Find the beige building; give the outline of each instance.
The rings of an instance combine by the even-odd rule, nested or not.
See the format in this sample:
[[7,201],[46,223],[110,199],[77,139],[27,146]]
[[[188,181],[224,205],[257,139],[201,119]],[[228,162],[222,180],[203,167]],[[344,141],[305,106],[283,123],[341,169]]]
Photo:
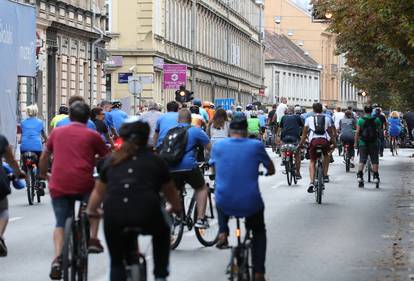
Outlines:
[[196,97],[209,101],[213,101],[218,98],[233,98],[236,103],[246,104],[252,102],[263,85],[263,50],[260,32],[263,6],[252,0],[229,1],[225,0],[138,0],[130,1],[112,0],[110,15],[111,29],[109,34],[112,38],[108,51],[116,62],[108,65],[107,70],[113,72],[107,79],[113,98],[127,98],[131,97],[122,77],[133,74],[144,76],[146,81],[143,92],[143,98],[149,98],[164,104],[175,99],[174,90],[163,90],[163,64],[186,64],[188,67],[186,87],[194,91]]
[[[321,70],[320,100],[330,106],[351,102],[353,104],[357,102],[356,89],[341,79],[341,67],[343,64],[341,57],[335,55],[335,35],[326,31],[327,24],[322,22],[313,22],[311,13],[296,4],[290,0],[273,0],[265,2],[265,29],[274,32],[285,35],[303,49],[306,55],[310,56],[317,61]],[[346,88],[354,92],[350,95],[344,95],[341,91]],[[351,101],[342,101],[342,98],[349,96],[356,99]]]
[[103,64],[106,58],[104,47],[109,38],[104,36],[102,32],[105,30],[106,13],[104,0],[68,0],[64,1],[52,0],[25,0],[26,3],[37,4],[37,26],[36,30],[37,42],[37,78],[19,77],[19,97],[21,116],[25,117],[25,107],[30,104],[37,103],[39,107],[39,112],[45,120],[51,119],[61,104],[67,104],[68,98],[73,95],[82,95],[89,104],[96,105],[101,99],[106,98]]

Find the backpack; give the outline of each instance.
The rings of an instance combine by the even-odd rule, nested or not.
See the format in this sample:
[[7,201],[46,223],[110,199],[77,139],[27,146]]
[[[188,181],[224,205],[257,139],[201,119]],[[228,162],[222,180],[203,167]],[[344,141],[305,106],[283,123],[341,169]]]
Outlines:
[[315,128],[314,133],[317,135],[325,135],[326,131],[325,123],[326,121],[326,117],[323,115],[317,115],[312,118],[314,118],[314,122]]
[[160,157],[164,160],[171,166],[175,166],[179,164],[182,160],[186,152],[186,148],[188,141],[188,130],[191,126],[185,127],[177,127],[170,129],[165,137],[162,142],[158,152]]
[[375,118],[368,118],[364,117],[365,122],[363,124],[361,130],[361,140],[368,143],[373,143],[376,141],[377,141],[379,135],[377,123],[375,122]]

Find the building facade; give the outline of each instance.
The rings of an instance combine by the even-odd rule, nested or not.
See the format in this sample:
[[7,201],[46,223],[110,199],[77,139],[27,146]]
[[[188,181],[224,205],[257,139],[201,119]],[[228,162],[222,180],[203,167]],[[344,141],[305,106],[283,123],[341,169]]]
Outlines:
[[121,76],[134,74],[147,77],[142,95],[144,99],[152,99],[163,104],[174,99],[174,90],[163,90],[163,64],[184,64],[188,66],[186,87],[194,92],[194,96],[203,100],[212,101],[219,98],[232,98],[237,103],[244,104],[251,103],[263,86],[263,65],[262,24],[263,6],[252,0],[229,1],[219,0],[140,0],[129,1],[112,0],[111,4],[111,26],[110,35],[112,39],[108,50],[116,62],[107,66],[107,70],[112,72],[107,78],[107,84],[114,98],[129,98],[127,84],[121,82]]
[[61,104],[67,104],[69,96],[81,94],[90,105],[96,105],[101,99],[106,98],[105,83],[105,78],[103,70],[103,65],[106,58],[104,47],[109,38],[103,35],[106,22],[105,0],[86,0],[82,1],[72,0],[61,1],[57,0],[38,0],[36,1],[25,1],[37,5],[37,26],[36,30],[37,42],[36,54],[37,60],[37,77],[19,77],[19,98],[21,117],[25,117],[25,109],[27,105],[36,103],[44,120],[50,120]]
[[273,0],[266,2],[265,11],[265,29],[276,33],[285,35],[301,48],[318,63],[321,70],[320,85],[320,101],[331,107],[347,103],[342,99],[348,96],[343,93],[342,73],[341,57],[335,54],[336,46],[335,39],[335,35],[326,31],[328,24],[323,22],[316,22],[312,21],[312,16],[309,10],[307,10],[290,0]]
[[285,35],[280,35],[266,30],[265,35],[265,75],[266,95],[272,103],[280,102],[280,98],[284,97],[288,99],[288,104],[294,105],[298,104],[307,107],[311,107],[314,102],[320,101],[320,70],[318,67],[318,63],[309,56]]

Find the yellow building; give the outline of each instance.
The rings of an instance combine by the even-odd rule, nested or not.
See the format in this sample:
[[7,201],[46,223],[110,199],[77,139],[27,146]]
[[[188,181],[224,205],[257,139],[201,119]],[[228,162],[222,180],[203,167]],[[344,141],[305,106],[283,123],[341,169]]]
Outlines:
[[188,67],[186,88],[194,90],[195,97],[210,101],[220,98],[233,98],[235,103],[246,104],[252,102],[263,86],[263,46],[261,40],[261,24],[263,5],[257,3],[253,0],[227,1],[221,0],[139,0],[129,1],[113,0],[110,6],[110,21],[111,29],[109,34],[112,38],[108,51],[111,55],[110,63],[106,68],[111,74],[107,76],[107,84],[113,98],[130,98],[125,77],[132,74],[144,77],[144,89],[142,94],[144,99],[150,98],[163,104],[175,99],[174,89],[163,90],[163,64],[186,64]]
[[310,56],[319,63],[321,71],[320,100],[329,106],[333,106],[339,103],[341,98],[340,89],[341,80],[340,71],[340,58],[335,55],[335,39],[334,35],[326,31],[327,23],[313,22],[311,13],[289,0],[271,0],[265,2],[265,29],[274,32],[285,35],[303,49],[305,53]]

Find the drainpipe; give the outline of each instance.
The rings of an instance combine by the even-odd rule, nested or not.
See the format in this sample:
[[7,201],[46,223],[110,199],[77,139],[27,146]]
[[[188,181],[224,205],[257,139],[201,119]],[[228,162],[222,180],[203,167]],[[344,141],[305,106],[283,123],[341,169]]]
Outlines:
[[192,26],[191,30],[192,42],[192,61],[193,65],[192,72],[192,91],[196,93],[196,75],[197,55],[197,37],[198,39],[197,32],[197,18],[196,20],[197,14],[197,0],[193,0],[192,3]]
[[95,58],[94,60],[95,54],[95,46],[103,40],[104,34],[104,33],[99,27],[95,26],[95,20],[96,16],[95,7],[95,1],[91,1],[92,21],[92,30],[100,34],[100,37],[92,42],[91,45],[91,49],[90,70],[90,98],[89,96],[90,102],[89,101],[91,107],[92,106],[94,82],[93,77],[95,65]]

